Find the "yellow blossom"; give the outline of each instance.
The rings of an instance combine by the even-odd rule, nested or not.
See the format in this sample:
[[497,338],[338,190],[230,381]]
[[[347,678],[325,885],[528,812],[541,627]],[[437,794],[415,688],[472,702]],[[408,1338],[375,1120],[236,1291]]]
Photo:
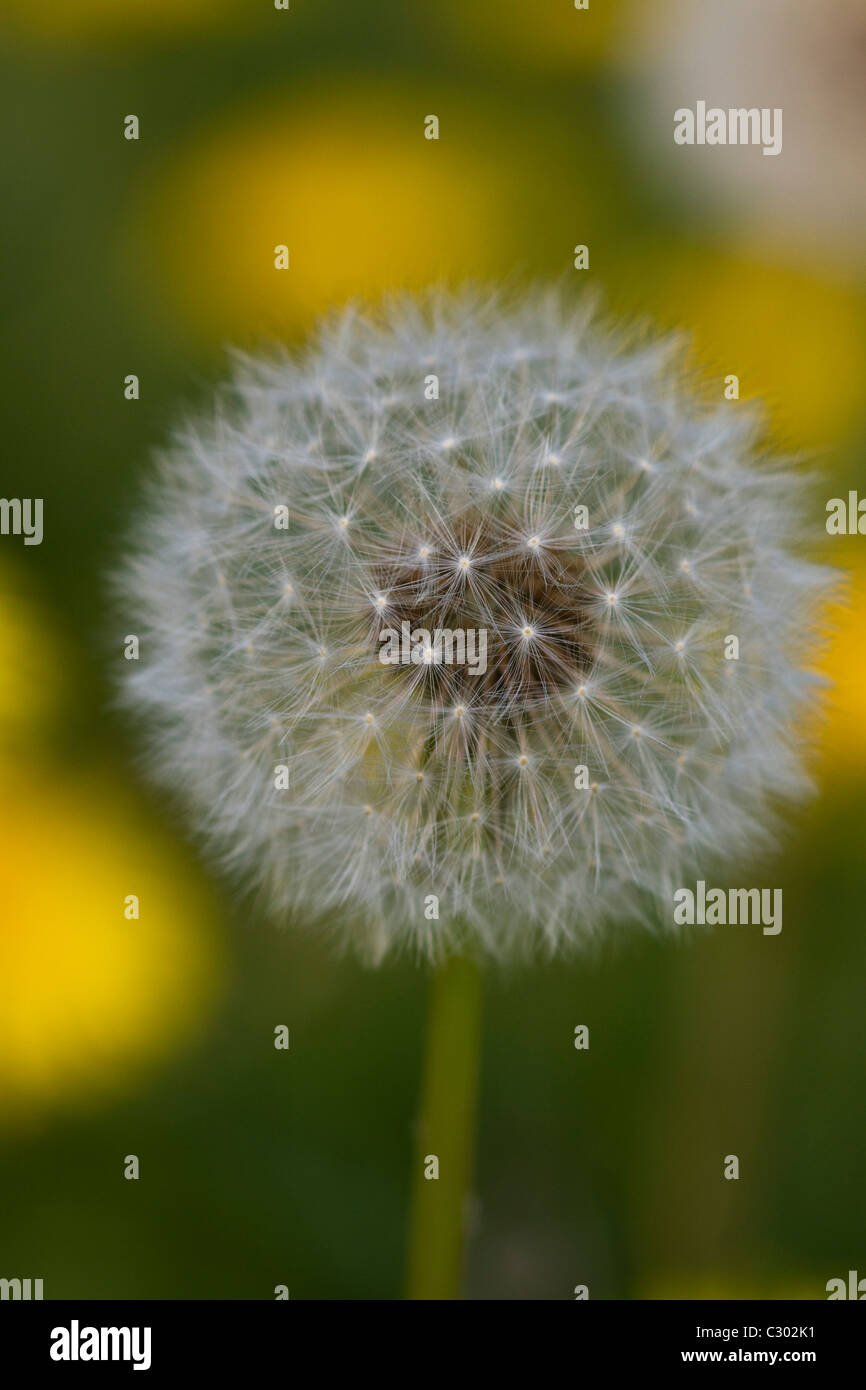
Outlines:
[[[0,876],[4,896],[0,938],[0,1115],[28,1116],[50,1105],[83,1105],[110,1089],[128,1090],[143,1065],[166,1055],[197,1026],[213,998],[219,974],[219,956],[208,920],[207,897],[169,844],[129,808],[123,788],[106,781],[84,787],[70,783],[59,768],[33,768],[27,781],[5,779],[0,800]],[[131,917],[133,894],[138,900],[138,918]]]
[[[213,341],[299,332],[320,312],[350,297],[376,294],[394,287],[414,288],[448,276],[461,278],[512,265],[520,254],[508,165],[485,156],[501,142],[472,106],[454,96],[439,104],[434,97],[371,89],[340,91],[328,88],[302,99],[266,103],[207,130],[180,155],[172,170],[149,189],[134,215],[136,234],[146,239],[140,262],[154,271],[163,305]],[[440,139],[425,139],[425,116],[441,118]],[[289,269],[274,268],[279,245],[288,248]]]

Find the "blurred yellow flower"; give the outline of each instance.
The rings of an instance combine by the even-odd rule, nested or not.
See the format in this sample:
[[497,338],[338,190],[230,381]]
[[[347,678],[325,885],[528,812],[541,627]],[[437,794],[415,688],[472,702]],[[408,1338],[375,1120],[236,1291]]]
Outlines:
[[[515,214],[513,169],[500,158],[488,157],[502,146],[502,131],[465,99],[452,94],[438,102],[428,91],[414,96],[390,90],[329,88],[301,100],[260,105],[216,128],[209,127],[135,210],[133,238],[145,238],[134,258],[136,273],[149,262],[158,279],[145,288],[210,339],[280,336],[307,328],[316,314],[350,297],[374,295],[391,287],[415,288],[449,276],[461,279],[510,267],[521,254]],[[425,139],[425,116],[440,116],[440,139]],[[288,246],[289,269],[275,269],[276,246]],[[157,266],[149,257],[156,246]]]
[[[46,1105],[81,1101],[110,1086],[127,1086],[138,1065],[165,1052],[197,1023],[214,996],[219,974],[219,954],[209,922],[206,895],[169,845],[131,811],[124,788],[106,781],[79,785],[60,766],[49,764],[45,745],[63,698],[69,653],[14,569],[6,562],[0,570],[0,1011],[0,1116],[38,1114]],[[134,893],[141,902],[138,920],[124,916],[126,898]]]
[[[835,775],[862,777],[866,760],[866,655],[862,636],[866,628],[866,562],[857,557],[858,538],[848,539],[840,538],[833,543],[838,549],[830,553],[846,571],[847,591],[845,599],[832,607],[828,615],[830,643],[820,667],[832,683],[826,702],[827,720],[818,731],[821,748]],[[828,497],[838,491],[828,488]]]
[[[15,1117],[35,1115],[48,1105],[83,1104],[110,1088],[128,1088],[141,1065],[165,1054],[197,1024],[214,997],[219,975],[219,958],[203,894],[171,848],[128,808],[123,788],[106,782],[73,786],[59,768],[33,768],[27,781],[5,781],[0,798],[0,879],[4,888],[0,946],[0,1114]],[[139,919],[125,916],[128,896],[139,897]]]
[[[618,307],[632,310],[639,304],[665,322],[688,329],[701,362],[718,365],[720,399],[725,374],[738,375],[740,398],[759,396],[769,405],[775,422],[794,448],[811,445],[821,449],[845,437],[863,412],[862,382],[866,373],[866,336],[863,331],[865,300],[849,286],[764,258],[756,252],[677,247],[676,255],[653,257],[649,251],[640,267],[625,268],[616,293]],[[652,274],[647,276],[647,263],[652,261]]]

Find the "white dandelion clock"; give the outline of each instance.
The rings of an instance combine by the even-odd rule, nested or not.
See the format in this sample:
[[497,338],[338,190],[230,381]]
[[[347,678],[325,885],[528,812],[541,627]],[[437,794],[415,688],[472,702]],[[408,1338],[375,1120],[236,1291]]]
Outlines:
[[410,1298],[455,1298],[459,1281],[479,1037],[480,975],[468,956],[550,953],[592,941],[617,922],[672,923],[673,892],[713,859],[750,853],[770,832],[777,809],[807,786],[798,740],[801,713],[816,701],[815,617],[829,574],[800,557],[803,477],[762,454],[757,417],[742,405],[706,406],[686,378],[676,343],[633,341],[600,326],[586,303],[568,309],[554,293],[510,304],[469,294],[398,300],[373,318],[348,310],[323,327],[303,357],[242,358],[211,413],[179,433],[164,459],[122,580],[126,623],[140,636],[140,661],[127,668],[126,699],[148,718],[153,769],[179,792],[218,863],[258,886],[274,913],[324,924],[377,960],[392,948],[445,961],[434,977],[410,1250]]
[[469,945],[498,956],[577,945],[616,921],[641,921],[658,901],[668,921],[672,889],[710,856],[743,854],[766,836],[777,806],[806,785],[795,733],[801,706],[814,699],[813,616],[827,573],[796,556],[802,484],[798,475],[756,454],[756,418],[744,405],[704,408],[686,382],[672,342],[629,344],[599,326],[586,306],[568,311],[553,294],[512,306],[468,296],[397,302],[375,320],[347,311],[327,325],[302,358],[241,359],[212,414],[185,428],[166,454],[124,583],[127,619],[141,637],[141,658],[128,675],[127,698],[150,718],[153,760],[159,776],[180,790],[217,860],[261,886],[274,912],[322,920],[377,957],[393,946],[433,955]]

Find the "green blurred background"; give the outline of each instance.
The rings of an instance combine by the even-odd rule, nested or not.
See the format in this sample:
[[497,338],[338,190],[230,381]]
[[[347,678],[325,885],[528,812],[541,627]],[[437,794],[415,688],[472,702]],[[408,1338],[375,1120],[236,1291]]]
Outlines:
[[[611,309],[688,330],[711,378],[738,372],[743,396],[764,397],[778,447],[813,454],[827,475],[826,498],[866,484],[866,228],[857,192],[866,174],[839,137],[851,98],[840,74],[863,37],[862,8],[829,0],[817,39],[807,0],[785,5],[785,62],[773,31],[780,8],[592,0],[587,12],[564,0],[441,0],[441,4],[296,0],[282,13],[267,0],[1,1],[3,495],[45,498],[45,540],[39,548],[0,538],[0,1277],[43,1277],[46,1298],[267,1298],[283,1283],[295,1298],[400,1298],[413,1124],[423,1040],[425,971],[406,961],[367,971],[304,931],[276,929],[205,871],[189,838],[136,772],[137,736],[110,709],[125,628],[107,600],[105,578],[134,519],[139,482],[180,411],[205,397],[224,369],[224,345],[302,339],[320,310],[347,297],[447,278],[562,278],[596,289]],[[866,1266],[866,1050],[863,816],[866,781],[866,574],[860,537],[833,541],[830,557],[852,572],[849,604],[835,612],[826,668],[837,683],[814,737],[820,797],[793,821],[783,852],[749,874],[785,889],[785,930],[775,939],[735,928],[680,943],[643,934],[591,960],[488,973],[476,1191],[466,1293],[472,1299],[565,1299],[586,1283],[593,1298],[825,1297],[826,1280]],[[676,87],[669,61],[706,63],[715,24],[739,25],[743,52],[771,54],[752,104],[785,104],[786,146],[778,161],[737,149],[744,162],[676,166],[671,112],[706,92]],[[809,91],[824,118],[798,143],[797,93]],[[291,271],[273,272],[273,246],[290,245]],[[124,920],[126,894],[141,894],[141,921]],[[727,1153],[740,1155],[740,1182],[722,1180]],[[575,244],[590,246],[590,271],[572,269]],[[291,1051],[274,1051],[274,1027],[291,1028]],[[140,1157],[140,1181],[123,1180],[125,1155]],[[590,1026],[590,1051],[574,1051],[576,1024]],[[126,374],[140,376],[141,400],[124,400]],[[140,140],[123,139],[124,116],[139,115]],[[440,141],[423,140],[427,114],[440,117]]]

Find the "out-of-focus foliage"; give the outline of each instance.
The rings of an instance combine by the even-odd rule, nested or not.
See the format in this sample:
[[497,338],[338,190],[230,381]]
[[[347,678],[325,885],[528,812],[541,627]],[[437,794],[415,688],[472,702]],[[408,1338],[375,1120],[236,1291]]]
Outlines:
[[56,0],[49,4],[32,3],[28,0],[0,0],[0,19],[6,20],[12,30],[35,42],[63,44],[73,40],[82,43],[104,40],[123,40],[134,43],[148,37],[164,38],[190,31],[204,37],[216,25],[243,15],[244,0]]
[[27,593],[18,568],[6,561],[0,569],[0,758],[5,765],[21,754],[23,744],[33,746],[46,718],[57,711],[68,694],[67,670],[71,655],[49,624],[40,608]]

